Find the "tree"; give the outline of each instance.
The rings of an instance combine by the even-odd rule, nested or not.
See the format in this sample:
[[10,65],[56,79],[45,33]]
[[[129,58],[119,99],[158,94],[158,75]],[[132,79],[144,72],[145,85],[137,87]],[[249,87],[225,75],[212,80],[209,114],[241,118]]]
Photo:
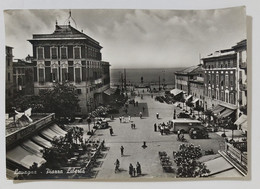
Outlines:
[[62,117],[74,117],[75,113],[79,110],[79,101],[75,86],[69,83],[56,83],[56,84],[53,89],[46,90],[46,92],[40,95],[41,99],[43,99],[43,104],[45,112],[55,113],[57,118]]
[[192,144],[181,144],[178,151],[174,154],[174,160],[176,163],[178,167],[177,170],[177,177],[202,177],[207,176],[207,175],[210,171],[206,168],[205,164],[198,161],[196,160],[202,156],[201,149],[199,146],[195,146]]

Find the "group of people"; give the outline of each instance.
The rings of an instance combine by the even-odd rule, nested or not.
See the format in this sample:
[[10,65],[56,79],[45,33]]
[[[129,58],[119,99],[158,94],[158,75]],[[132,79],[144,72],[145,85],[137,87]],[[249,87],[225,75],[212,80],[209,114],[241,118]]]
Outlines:
[[135,129],[136,127],[135,123],[131,123],[131,129]]
[[129,174],[131,177],[135,177],[141,175],[142,174],[141,171],[141,166],[139,162],[137,162],[136,167],[135,169],[131,163],[130,162],[129,169]]
[[[120,116],[119,119],[120,123],[126,123],[127,121],[125,117],[124,116]],[[128,118],[128,122],[131,122],[131,116],[129,114]]]

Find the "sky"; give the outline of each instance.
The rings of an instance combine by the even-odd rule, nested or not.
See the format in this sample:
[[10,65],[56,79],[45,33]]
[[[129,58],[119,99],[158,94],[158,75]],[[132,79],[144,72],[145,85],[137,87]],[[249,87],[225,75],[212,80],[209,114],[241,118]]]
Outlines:
[[[76,23],[71,20],[71,25],[80,31],[83,30],[84,33],[98,41],[103,48],[102,53],[103,60],[110,62],[112,68],[157,68],[186,67],[199,64],[199,56],[204,57],[217,50],[226,49],[230,48],[238,42],[246,38],[246,13],[244,7],[236,7],[234,8],[207,10],[124,10],[120,9],[78,10],[71,10],[72,16]],[[69,14],[69,10],[9,10],[4,12],[6,37],[6,45],[14,47],[14,59],[24,59],[28,54],[32,55],[32,46],[27,40],[32,38],[32,34],[48,34],[54,31],[56,19],[59,25],[67,24]]]

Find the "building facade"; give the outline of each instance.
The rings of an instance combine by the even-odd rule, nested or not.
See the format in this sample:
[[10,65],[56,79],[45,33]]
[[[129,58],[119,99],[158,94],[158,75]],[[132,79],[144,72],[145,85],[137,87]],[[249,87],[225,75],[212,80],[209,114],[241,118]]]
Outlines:
[[34,94],[34,82],[33,73],[34,69],[33,68],[33,64],[25,61],[23,60],[18,59],[17,61],[13,62],[13,88],[14,94],[19,95],[30,95]]
[[204,78],[202,77],[196,77],[196,79],[192,80],[190,80],[190,95],[192,95],[192,99],[193,98],[191,102],[192,102],[194,108],[195,107],[204,107]]
[[186,94],[190,95],[190,81],[195,79],[197,76],[201,76],[201,65],[196,65],[198,66],[194,66],[186,68],[180,71],[175,72],[175,88],[181,90],[182,90],[187,93]]
[[6,59],[6,81],[5,79],[6,84],[6,88],[5,92],[6,98],[6,112],[9,112],[11,109],[10,105],[13,98],[13,65],[13,47],[7,46],[5,47]]
[[238,68],[237,66],[238,72],[238,91],[237,96],[239,108],[238,111],[239,111],[239,115],[243,114],[247,114],[247,42],[248,41],[244,40],[232,47],[235,51],[237,54],[237,62]]
[[34,91],[37,96],[43,90],[52,88],[56,82],[70,82],[74,84],[77,90],[80,102],[79,103],[81,109],[77,112],[82,114],[89,113],[102,103],[103,105],[103,92],[111,87],[110,86],[109,63],[102,61],[101,47],[99,43],[95,40],[71,26],[70,24],[66,25],[58,25],[56,22],[55,31],[51,34],[41,34],[33,35],[33,38],[29,40],[33,47],[34,80]]
[[[239,57],[243,54],[244,56],[244,62],[246,59],[246,53],[241,53],[243,52],[240,47],[234,46],[233,48],[217,51],[206,57],[202,59],[203,63],[204,71],[204,94],[205,98],[204,107],[206,109],[213,109],[217,106],[222,106],[222,108],[218,108],[217,114],[221,115],[223,112],[223,114],[229,110],[229,114],[224,115],[228,116],[234,113],[237,118],[239,113],[238,109],[240,101],[239,96],[241,95],[241,100],[244,93],[241,94],[241,89],[244,89],[242,84],[246,81],[245,75],[241,70],[239,66],[239,59],[241,59],[241,64],[244,63],[242,58]],[[243,87],[240,87],[239,82],[240,82]],[[243,100],[246,101],[246,96]],[[243,79],[239,78],[245,78]]]

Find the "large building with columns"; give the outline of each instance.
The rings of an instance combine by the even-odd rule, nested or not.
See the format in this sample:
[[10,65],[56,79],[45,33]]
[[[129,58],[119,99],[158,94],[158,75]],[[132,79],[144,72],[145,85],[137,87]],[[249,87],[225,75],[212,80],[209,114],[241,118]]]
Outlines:
[[110,80],[109,63],[102,61],[102,56],[101,51],[102,47],[99,42],[79,31],[70,25],[59,25],[56,23],[54,32],[50,34],[33,34],[33,38],[28,40],[32,45],[33,53],[34,75],[34,92],[36,95],[44,91],[44,90],[52,88],[56,82],[71,82],[76,86],[78,95],[80,100],[80,110],[78,110],[78,114],[84,114],[90,112],[103,103],[103,98],[104,92],[110,88]]

